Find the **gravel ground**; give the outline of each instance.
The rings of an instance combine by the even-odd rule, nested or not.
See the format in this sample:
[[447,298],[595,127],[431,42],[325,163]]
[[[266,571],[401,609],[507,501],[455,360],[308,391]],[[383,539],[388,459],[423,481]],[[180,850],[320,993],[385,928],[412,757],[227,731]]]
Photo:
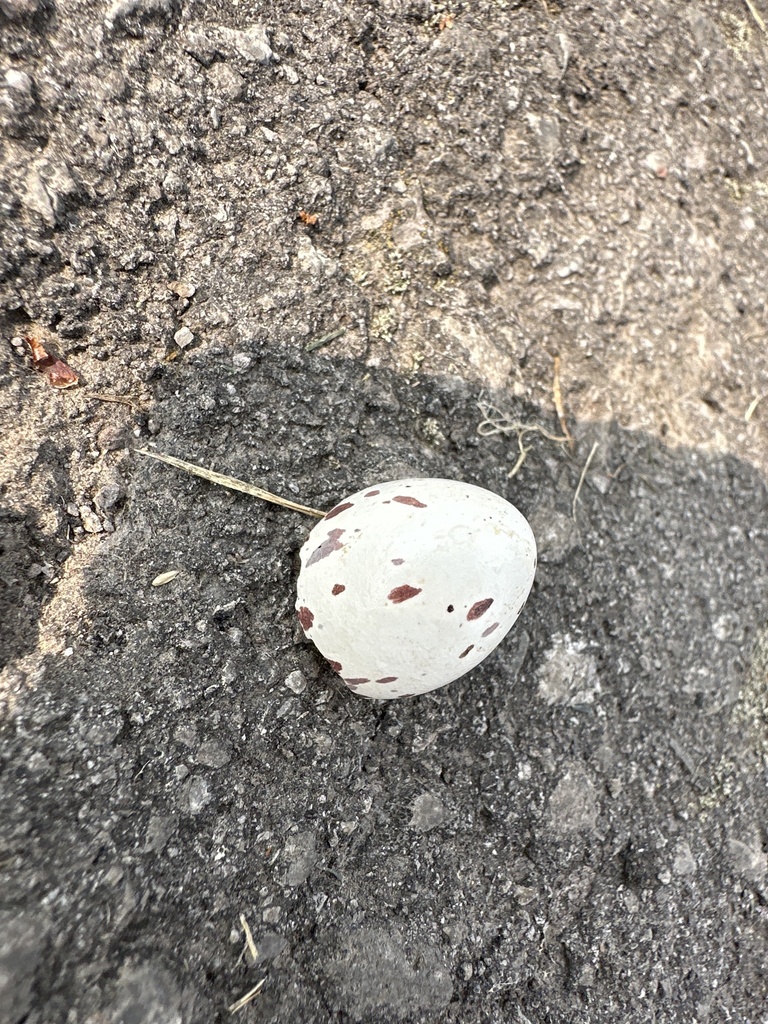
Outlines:
[[[317,3],[0,0],[0,438],[0,1021],[4,1024],[190,1023],[235,1020],[280,1024],[768,1022],[768,351],[766,337],[768,160],[765,5],[667,2]],[[536,584],[516,627],[489,660],[447,688],[406,701],[370,702],[351,694],[304,636],[293,611],[299,549],[314,520],[210,485],[137,454],[142,446],[191,460],[321,509],[379,481],[429,475],[467,480],[507,496],[529,517],[540,548]],[[24,337],[34,337],[78,374],[79,386],[58,391],[33,367]],[[486,420],[537,425],[521,466],[517,430],[477,431]],[[554,396],[555,356],[572,444],[562,443]]]

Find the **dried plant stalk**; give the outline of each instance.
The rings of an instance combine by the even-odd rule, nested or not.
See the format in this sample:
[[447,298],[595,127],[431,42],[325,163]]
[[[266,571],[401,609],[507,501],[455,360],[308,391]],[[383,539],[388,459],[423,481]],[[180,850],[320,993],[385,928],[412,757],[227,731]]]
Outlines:
[[136,449],[139,454],[145,455],[226,488],[244,493],[281,506],[309,515],[319,518],[324,518],[325,512],[292,501],[273,494],[252,484],[242,481],[230,476],[211,471],[175,457],[153,452],[146,449]]

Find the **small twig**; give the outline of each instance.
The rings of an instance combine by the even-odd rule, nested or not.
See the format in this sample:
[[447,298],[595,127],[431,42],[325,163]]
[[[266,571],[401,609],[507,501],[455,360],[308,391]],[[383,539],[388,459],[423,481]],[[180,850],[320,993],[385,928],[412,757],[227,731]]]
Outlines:
[[347,327],[341,327],[309,343],[305,348],[305,352],[309,353],[325,345],[346,333]]
[[251,930],[244,915],[240,914],[240,922],[245,934],[247,946],[252,958],[254,964],[258,958],[258,951],[253,938]]
[[762,32],[766,33],[767,31],[765,22],[752,0],[745,0],[746,5]]
[[174,457],[153,452],[146,449],[136,449],[137,453],[153,458],[211,482],[229,489],[241,492],[290,509],[320,518],[324,518],[325,512],[282,498],[254,485],[229,476],[205,469],[196,465]]
[[228,1007],[228,1011],[231,1013],[237,1012],[246,1006],[258,994],[265,983],[266,979],[262,979],[261,981],[242,997]]
[[554,360],[553,393],[555,407],[557,412],[562,432],[567,439],[571,451],[573,451],[574,443],[567,425],[562,397],[560,381],[560,355],[555,355]]
[[90,392],[86,392],[87,397],[102,401],[125,405],[133,409],[137,409],[140,407],[130,399],[122,396],[114,396],[103,394]]
[[749,423],[758,405],[765,396],[763,395],[759,395],[751,402],[745,413],[745,422]]
[[575,518],[575,511],[580,492],[590,465],[598,446],[598,442],[594,442],[591,450],[582,470],[578,484],[573,498],[572,513],[574,520]]

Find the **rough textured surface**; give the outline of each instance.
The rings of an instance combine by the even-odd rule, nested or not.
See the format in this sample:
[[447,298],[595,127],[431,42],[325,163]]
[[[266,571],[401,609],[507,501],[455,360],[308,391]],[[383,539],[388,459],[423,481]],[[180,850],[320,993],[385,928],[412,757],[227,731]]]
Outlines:
[[[10,1022],[229,1021],[228,1005],[265,981],[237,1019],[276,1023],[762,1021],[768,996],[768,494],[765,321],[768,166],[765,39],[746,4],[670,2],[472,3],[449,8],[424,0],[353,4],[0,0],[0,331],[0,708],[0,1006]],[[311,524],[300,516],[204,484],[132,453],[147,443],[325,509],[371,481],[423,475],[457,477],[498,491],[533,519],[544,552],[531,598],[513,632],[479,669],[438,693],[387,706],[355,699],[304,639],[293,610],[298,551]],[[532,432],[519,475],[516,433],[478,436],[479,400],[555,435],[552,356],[559,353],[574,450]],[[80,374],[80,387],[56,393],[9,339],[31,331]],[[347,333],[308,353],[305,346],[342,327]],[[252,930],[256,956],[246,946],[241,914]]]

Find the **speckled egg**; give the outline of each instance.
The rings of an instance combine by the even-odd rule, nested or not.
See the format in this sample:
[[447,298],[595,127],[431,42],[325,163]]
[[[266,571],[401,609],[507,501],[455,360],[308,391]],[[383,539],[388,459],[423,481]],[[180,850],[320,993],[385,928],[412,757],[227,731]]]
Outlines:
[[536,543],[527,520],[511,503],[488,490],[458,481],[428,478],[396,481],[369,486],[340,502],[313,528],[301,551],[301,569],[297,586],[297,613],[303,630],[353,692],[367,697],[387,699],[417,695],[446,685],[472,669],[496,648],[517,619],[533,584],[536,565]]

